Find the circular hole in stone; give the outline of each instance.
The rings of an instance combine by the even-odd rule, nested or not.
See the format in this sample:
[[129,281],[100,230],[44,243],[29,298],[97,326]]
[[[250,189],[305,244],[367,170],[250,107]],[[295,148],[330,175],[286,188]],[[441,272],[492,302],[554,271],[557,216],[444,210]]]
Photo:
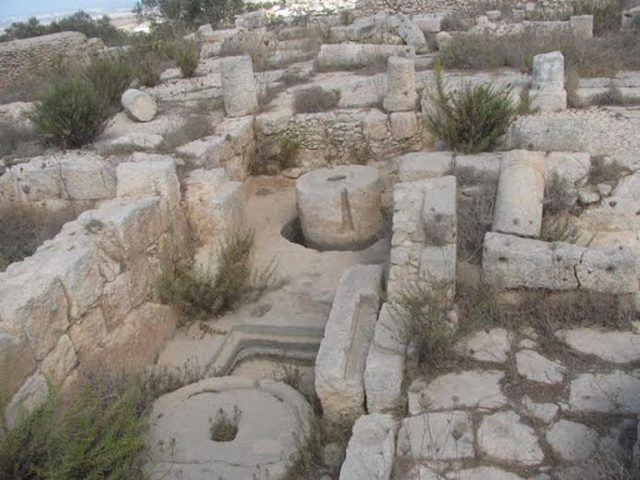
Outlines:
[[334,175],[327,178],[326,181],[330,182],[334,182],[346,180],[347,176],[345,175]]
[[296,244],[301,245],[306,247],[305,240],[300,221],[299,217],[297,217],[285,224],[281,231],[281,235],[286,239],[291,242]]

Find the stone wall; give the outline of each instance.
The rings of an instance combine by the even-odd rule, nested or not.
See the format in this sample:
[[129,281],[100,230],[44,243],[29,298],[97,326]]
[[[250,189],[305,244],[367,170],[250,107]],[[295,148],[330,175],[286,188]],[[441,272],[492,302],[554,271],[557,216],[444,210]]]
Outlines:
[[101,41],[93,39],[89,41],[84,34],[77,32],[62,32],[54,34],[0,43],[0,92],[15,83],[39,79],[62,66],[76,66],[85,63],[91,54],[99,53],[104,47]]
[[99,208],[83,212],[77,220],[66,224],[55,238],[44,243],[34,255],[11,265],[0,276],[0,387],[4,404],[4,425],[11,429],[23,410],[31,408],[47,395],[49,384],[65,386],[73,383],[83,369],[106,371],[135,371],[153,361],[164,341],[174,333],[177,317],[172,308],[154,303],[154,286],[163,263],[183,245],[186,231],[184,217],[179,205],[180,191],[173,158],[156,158],[121,164],[116,169],[117,198],[105,201]]

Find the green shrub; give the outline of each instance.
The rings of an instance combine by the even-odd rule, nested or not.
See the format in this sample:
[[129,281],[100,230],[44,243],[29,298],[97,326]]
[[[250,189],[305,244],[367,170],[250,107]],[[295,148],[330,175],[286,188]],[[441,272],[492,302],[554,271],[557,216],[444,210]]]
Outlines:
[[83,385],[74,394],[65,396],[54,394],[40,407],[31,414],[22,418],[17,427],[9,432],[6,439],[0,445],[0,478],[11,480],[81,480],[89,479],[122,480],[140,480],[144,479],[139,462],[145,445],[146,421],[143,415],[145,407],[142,389],[132,382],[115,388],[111,385]]
[[157,292],[162,303],[174,305],[188,317],[211,315],[217,315],[231,308],[244,296],[253,291],[261,291],[273,285],[275,281],[275,274],[272,263],[263,270],[252,271],[250,257],[254,241],[253,233],[235,232],[224,239],[217,253],[217,268],[215,272],[200,274],[194,270],[193,266],[185,262],[176,260],[165,268],[157,283]]
[[183,0],[139,0],[135,6],[134,11],[143,17],[160,24],[168,24],[174,30],[181,28],[191,29],[196,28],[204,24],[216,25],[220,23],[229,21],[237,14],[243,12],[243,0],[191,0],[187,2]]
[[193,77],[198,66],[200,51],[200,47],[197,42],[183,41],[177,41],[173,46],[172,57],[181,71],[183,77],[188,78]]
[[93,60],[85,69],[83,73],[87,80],[93,84],[97,93],[101,94],[110,105],[119,105],[122,93],[128,88],[132,80],[132,71],[130,63],[124,57],[105,57]]
[[511,87],[496,88],[490,85],[466,85],[459,90],[446,92],[443,84],[441,67],[436,66],[435,73],[436,91],[430,97],[432,102],[431,109],[425,112],[425,120],[427,129],[444,143],[448,148],[466,153],[476,153],[491,150],[498,146],[501,138],[505,133],[516,112],[516,108],[513,104]]
[[98,91],[90,81],[79,75],[70,75],[65,77],[55,78],[49,88],[35,105],[34,109],[30,117],[38,130],[54,143],[66,148],[77,148],[94,140],[104,128],[104,124],[110,112],[109,104],[105,97],[103,92]]

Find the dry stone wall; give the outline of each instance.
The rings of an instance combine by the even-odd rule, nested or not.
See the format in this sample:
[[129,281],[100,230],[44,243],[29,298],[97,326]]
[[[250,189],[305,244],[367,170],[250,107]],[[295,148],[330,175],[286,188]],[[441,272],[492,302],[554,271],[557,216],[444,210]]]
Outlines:
[[65,385],[73,382],[83,368],[115,371],[139,369],[153,360],[163,342],[174,333],[177,317],[172,308],[154,303],[154,286],[162,265],[185,241],[185,223],[179,203],[180,193],[174,162],[169,156],[118,165],[116,172],[117,198],[106,201],[97,209],[84,212],[77,220],[66,224],[55,238],[44,243],[34,255],[11,265],[0,276],[0,355],[4,400],[4,426],[11,428],[24,410],[33,407],[48,394],[48,383]]
[[16,83],[22,82],[26,79],[43,78],[49,73],[62,65],[75,66],[83,64],[89,59],[90,55],[99,53],[105,46],[98,40],[88,40],[84,34],[77,32],[61,32],[54,34],[0,43],[0,92]]

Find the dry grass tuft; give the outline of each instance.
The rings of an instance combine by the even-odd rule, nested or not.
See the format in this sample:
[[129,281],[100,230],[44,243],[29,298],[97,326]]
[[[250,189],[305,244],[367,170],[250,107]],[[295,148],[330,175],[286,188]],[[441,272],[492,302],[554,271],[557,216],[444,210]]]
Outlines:
[[297,91],[295,94],[294,103],[294,110],[296,114],[305,113],[315,113],[328,111],[338,106],[340,98],[340,92],[336,90],[330,92],[323,89],[322,87],[316,86]]

